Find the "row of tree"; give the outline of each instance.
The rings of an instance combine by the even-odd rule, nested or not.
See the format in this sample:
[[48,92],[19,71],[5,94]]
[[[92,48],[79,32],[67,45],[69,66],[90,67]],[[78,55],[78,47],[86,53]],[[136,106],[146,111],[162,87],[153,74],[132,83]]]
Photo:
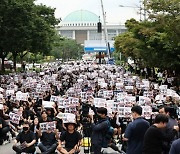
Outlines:
[[124,56],[132,58],[139,67],[144,68],[144,67],[151,68],[159,68],[163,70],[170,70],[168,71],[174,70],[178,73],[180,73],[180,5],[179,0],[146,0],[146,11],[149,15],[149,19],[141,22],[134,20],[136,19],[131,19],[126,22],[126,26],[128,30],[127,32],[118,36],[115,40],[115,44],[116,52],[121,52]]
[[[60,21],[55,18],[55,9],[48,7],[44,5],[36,5],[34,0],[1,0],[0,3],[0,57],[2,60],[2,70],[4,70],[4,61],[7,56],[11,58],[14,62],[13,66],[16,71],[16,63],[17,59],[24,60],[22,58],[36,56],[34,57],[42,57],[45,55],[53,55],[65,52],[64,49],[63,52],[57,51],[64,43],[66,47],[67,42],[71,44],[77,44],[77,42],[66,39],[61,39],[61,38],[55,29],[55,27]],[[56,51],[56,54],[51,51]],[[64,53],[64,57],[68,57],[65,55]],[[77,51],[77,45],[76,48]],[[79,49],[79,44],[78,47]]]

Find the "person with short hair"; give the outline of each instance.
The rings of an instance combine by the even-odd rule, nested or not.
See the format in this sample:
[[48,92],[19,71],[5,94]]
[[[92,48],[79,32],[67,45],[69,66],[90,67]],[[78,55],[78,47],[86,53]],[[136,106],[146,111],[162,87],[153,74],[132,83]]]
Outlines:
[[101,149],[106,147],[107,149],[108,143],[108,142],[106,138],[105,139],[105,135],[107,131],[109,126],[108,122],[107,113],[107,109],[103,107],[101,107],[97,109],[98,120],[97,123],[94,124],[93,122],[92,127],[92,132],[91,139],[92,147],[94,154],[101,154]]
[[[168,140],[170,136],[167,134],[163,133],[162,128],[163,130],[166,126],[168,122],[168,118],[167,115],[163,114],[158,114],[155,118],[154,122],[155,122],[147,131],[145,134],[144,138],[143,149],[143,154],[161,154],[163,151],[163,141],[164,141]],[[177,127],[175,126],[174,125],[173,133],[177,133],[176,132]]]
[[39,120],[39,123],[47,122],[51,122],[52,120],[49,116],[48,118],[47,112],[48,111],[44,110],[41,112],[41,116]]
[[169,152],[171,145],[174,140],[178,138],[178,132],[174,133],[176,134],[172,133],[172,132],[174,128],[174,126],[177,126],[178,128],[178,123],[174,116],[176,113],[175,114],[176,110],[174,108],[167,106],[163,106],[159,108],[159,113],[165,114],[168,118],[168,122],[165,128],[164,130],[163,128],[164,133],[168,135],[169,136],[169,140],[165,141],[163,144],[167,146],[165,146],[166,148],[164,150],[164,154],[169,154]]
[[127,148],[126,153],[129,154],[140,154],[142,153],[142,149],[143,145],[144,135],[146,131],[149,127],[150,126],[149,122],[145,120],[141,117],[142,113],[142,107],[138,106],[133,106],[131,110],[132,114],[132,116],[134,120],[133,122],[129,123],[125,131],[123,138],[124,141],[127,141]]
[[[28,121],[24,122],[23,127],[23,131],[18,134],[14,142],[14,143],[13,147],[12,147],[15,152],[20,153],[24,152],[27,153],[34,153],[35,151],[35,147],[36,139],[35,135],[31,130],[30,132],[30,127],[28,122],[26,122]],[[21,145],[19,146],[17,146],[17,144],[19,141]]]
[[180,139],[178,139],[174,141],[171,146],[169,154],[179,154],[180,152]]
[[[76,152],[80,152],[80,148],[82,136],[81,135],[77,130],[76,132],[76,122],[69,122],[65,124],[65,125],[67,129],[66,131],[61,134],[58,147],[57,148],[60,153],[65,154],[74,154]],[[62,142],[64,142],[65,140],[65,148],[62,147]]]
[[58,136],[57,131],[55,128],[54,132],[50,129],[46,130],[48,131],[43,132],[42,133],[40,128],[39,136],[41,140],[41,141],[38,145],[39,148],[43,154],[50,154],[55,153],[55,151],[57,147],[57,142]]

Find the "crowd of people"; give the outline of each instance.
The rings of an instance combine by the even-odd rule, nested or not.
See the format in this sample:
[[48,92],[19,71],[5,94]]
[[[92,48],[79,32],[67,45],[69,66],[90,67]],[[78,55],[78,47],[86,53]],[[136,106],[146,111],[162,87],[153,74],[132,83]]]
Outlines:
[[[42,153],[50,154],[57,152],[64,154],[70,154],[79,153],[83,140],[82,138],[88,137],[88,146],[91,146],[90,151],[96,154],[100,154],[103,148],[110,147],[119,152],[123,152],[117,145],[117,141],[123,145],[122,150],[129,154],[164,154],[168,153],[173,154],[180,154],[179,128],[180,106],[180,97],[176,91],[171,87],[173,82],[173,77],[168,78],[168,85],[161,83],[156,83],[139,77],[130,73],[120,66],[112,65],[99,65],[88,62],[72,62],[68,64],[57,65],[54,63],[43,66],[41,72],[35,72],[15,73],[0,76],[0,145],[4,144],[13,137],[14,141],[12,149],[17,153],[34,153],[37,146]],[[110,127],[113,133],[109,135]]]

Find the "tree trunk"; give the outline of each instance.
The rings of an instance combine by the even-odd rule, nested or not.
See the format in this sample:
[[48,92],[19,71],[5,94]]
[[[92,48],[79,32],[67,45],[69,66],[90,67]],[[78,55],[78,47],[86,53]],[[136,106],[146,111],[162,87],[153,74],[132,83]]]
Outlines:
[[5,72],[5,67],[4,63],[5,57],[3,56],[0,58],[2,59],[1,70],[3,72]]
[[16,53],[13,53],[13,66],[15,73],[16,71],[16,57],[17,57]]

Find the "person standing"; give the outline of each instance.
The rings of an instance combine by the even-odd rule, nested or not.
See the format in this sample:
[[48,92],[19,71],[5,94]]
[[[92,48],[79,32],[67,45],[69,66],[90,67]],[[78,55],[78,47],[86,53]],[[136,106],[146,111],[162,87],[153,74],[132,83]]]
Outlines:
[[[163,141],[169,140],[170,135],[164,133],[164,132],[161,130],[165,128],[168,122],[168,118],[167,115],[162,114],[158,114],[155,118],[154,122],[155,122],[147,131],[145,134],[144,138],[143,149],[143,154],[161,154],[163,152],[163,148],[166,148],[163,145]],[[176,126],[175,125],[172,133],[174,133],[175,134],[178,127]]]
[[169,154],[180,154],[180,139],[178,139],[174,141],[171,146]]
[[131,110],[132,114],[132,116],[134,120],[133,122],[129,123],[126,129],[123,137],[123,141],[127,141],[127,148],[126,153],[129,154],[140,154],[142,153],[143,141],[145,132],[146,132],[150,125],[148,121],[145,120],[141,117],[142,113],[142,108],[139,106],[133,106]]
[[178,133],[177,131],[174,135],[173,130],[175,125],[176,126],[178,127],[178,123],[176,119],[175,121],[175,116],[174,118],[175,112],[176,110],[174,108],[166,106],[163,106],[159,108],[159,113],[161,113],[167,116],[168,118],[168,122],[166,126],[162,131],[168,136],[169,136],[169,140],[164,141],[163,144],[166,145],[164,149],[164,154],[169,154],[169,152],[171,145],[174,140],[178,138]]
[[92,126],[92,134],[91,138],[92,148],[93,148],[94,154],[101,154],[101,150],[103,146],[104,148],[108,146],[107,139],[106,141],[105,135],[107,131],[109,126],[108,121],[109,123],[107,116],[107,109],[103,107],[97,109],[98,120],[96,124],[93,123]]

